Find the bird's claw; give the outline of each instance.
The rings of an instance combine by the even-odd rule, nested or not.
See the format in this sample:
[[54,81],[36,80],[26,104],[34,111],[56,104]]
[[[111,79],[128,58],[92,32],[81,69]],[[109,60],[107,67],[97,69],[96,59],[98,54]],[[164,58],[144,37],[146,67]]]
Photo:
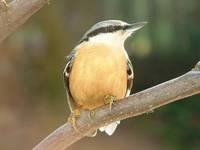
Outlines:
[[78,127],[77,126],[76,121],[77,119],[80,115],[80,110],[79,109],[75,109],[71,114],[68,119],[68,121],[75,130],[77,130]]
[[114,102],[116,99],[116,97],[115,96],[107,95],[104,97],[104,100],[105,104],[109,104],[110,112],[112,109],[112,105],[113,107]]
[[91,110],[90,113],[90,118],[94,120],[96,115],[96,112],[93,110]]

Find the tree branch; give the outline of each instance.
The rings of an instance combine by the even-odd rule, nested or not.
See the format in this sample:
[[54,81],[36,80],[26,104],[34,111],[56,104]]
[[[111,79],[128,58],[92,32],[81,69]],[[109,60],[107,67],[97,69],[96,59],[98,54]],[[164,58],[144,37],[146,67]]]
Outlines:
[[154,109],[167,104],[181,99],[193,95],[200,93],[200,61],[195,67],[195,68],[183,75],[179,77],[150,88],[132,95],[119,101],[115,102],[114,107],[113,105],[112,111],[109,110],[109,106],[104,106],[100,108],[95,109],[96,114],[95,119],[89,119],[89,115],[90,115],[88,111],[82,111],[79,119],[77,120],[78,130],[76,131],[71,127],[69,123],[67,123],[57,129],[32,149],[37,150],[47,150],[51,149],[56,150],[61,150],[65,149],[85,136],[102,126],[104,126],[114,121],[121,120],[131,117],[136,116],[153,111]]
[[[3,7],[3,5],[0,5],[0,43],[9,35],[14,31],[20,26],[25,23],[28,19],[29,18],[42,7],[49,1],[47,0],[14,0],[8,4],[6,7],[5,3]],[[0,0],[0,4],[1,2],[1,0]]]

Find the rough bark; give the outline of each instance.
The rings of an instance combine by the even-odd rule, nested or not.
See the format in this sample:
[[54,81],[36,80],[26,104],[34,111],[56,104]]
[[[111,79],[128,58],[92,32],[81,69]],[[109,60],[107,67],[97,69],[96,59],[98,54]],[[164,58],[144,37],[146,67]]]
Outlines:
[[8,4],[7,5],[1,0],[0,1],[0,39],[0,43],[14,31],[23,24],[36,12],[45,5],[48,1],[46,0],[14,0]]

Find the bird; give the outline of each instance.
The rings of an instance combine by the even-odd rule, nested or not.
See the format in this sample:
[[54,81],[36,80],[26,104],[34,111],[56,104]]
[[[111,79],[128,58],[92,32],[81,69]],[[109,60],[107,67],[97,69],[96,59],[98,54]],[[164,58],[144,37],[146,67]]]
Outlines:
[[[108,105],[110,110],[112,111],[113,103],[118,100],[130,95],[131,90],[133,83],[134,76],[133,67],[128,55],[124,47],[124,43],[128,37],[129,37],[144,26],[147,22],[143,21],[130,24],[126,22],[119,20],[107,20],[96,23],[92,26],[83,36],[77,45],[66,58],[66,65],[63,73],[68,102],[71,114],[68,120],[74,129],[77,129],[76,121],[80,115],[81,110],[89,110],[91,113],[96,108],[106,105]],[[121,121],[117,121],[105,126],[98,129],[102,132],[106,132],[108,135],[112,135]],[[96,136],[97,131],[95,130],[90,136]]]

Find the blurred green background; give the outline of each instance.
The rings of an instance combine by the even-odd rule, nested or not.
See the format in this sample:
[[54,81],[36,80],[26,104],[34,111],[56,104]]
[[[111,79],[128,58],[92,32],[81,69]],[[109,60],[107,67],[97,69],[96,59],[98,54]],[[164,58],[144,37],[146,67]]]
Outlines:
[[[58,127],[66,122],[69,114],[64,87],[62,74],[65,63],[65,57],[78,42],[84,33],[88,29],[97,22],[110,19],[118,19],[132,23],[139,21],[148,21],[148,24],[127,41],[125,45],[134,67],[135,76],[133,93],[147,88],[176,77],[188,71],[199,61],[200,55],[200,0],[194,0],[100,0],[61,0],[53,1],[44,7],[5,41],[0,46],[0,149],[5,150],[15,149],[24,150],[30,149],[51,132]],[[140,116],[123,121],[114,135],[110,137],[101,133],[94,138],[86,138],[73,145],[70,150],[82,149],[83,150],[99,150],[103,149],[116,150],[124,149],[129,150],[200,150],[200,94],[181,101],[167,105],[156,110],[152,113]]]

